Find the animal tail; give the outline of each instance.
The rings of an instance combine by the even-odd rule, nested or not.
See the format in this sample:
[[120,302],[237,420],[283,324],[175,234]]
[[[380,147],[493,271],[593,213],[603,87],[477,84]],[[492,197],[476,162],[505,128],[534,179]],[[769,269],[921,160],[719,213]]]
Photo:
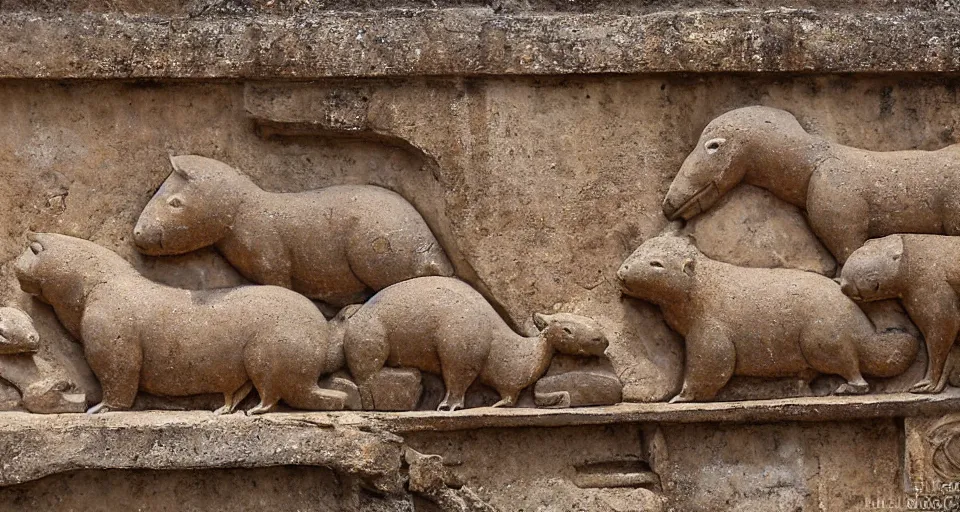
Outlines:
[[876,329],[873,334],[862,338],[858,349],[861,371],[867,375],[884,378],[899,375],[908,369],[914,362],[920,347],[920,334],[898,302],[894,300],[860,304]]

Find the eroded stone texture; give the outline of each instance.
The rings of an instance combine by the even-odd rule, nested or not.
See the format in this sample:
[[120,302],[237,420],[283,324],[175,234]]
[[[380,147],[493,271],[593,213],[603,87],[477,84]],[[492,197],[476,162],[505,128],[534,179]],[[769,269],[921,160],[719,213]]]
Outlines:
[[841,264],[868,239],[898,233],[960,234],[960,201],[954,192],[960,187],[960,146],[949,146],[936,151],[870,151],[837,144],[807,133],[794,116],[787,111],[757,106],[730,111],[712,121],[704,130],[697,145],[687,158],[671,185],[663,204],[664,214],[670,219],[689,219],[707,210],[738,183],[743,182],[765,188],[781,199],[806,210],[811,228]]
[[956,255],[960,247],[960,238],[934,235],[892,235],[869,241],[853,253],[841,271],[841,284],[843,292],[855,299],[869,302],[893,298],[901,299],[912,320],[924,335],[927,357],[927,369],[924,377],[910,389],[916,392],[939,392],[945,388],[950,372],[946,367],[951,350],[960,331],[960,300],[956,288],[960,275]]
[[838,374],[847,381],[835,391],[840,394],[863,394],[870,389],[862,374],[880,377],[893,377],[905,371],[913,363],[919,348],[919,339],[904,327],[897,329],[880,329],[843,293],[837,283],[821,275],[790,269],[754,269],[735,266],[712,260],[699,251],[690,237],[680,234],[674,229],[647,240],[623,264],[617,272],[625,293],[655,303],[660,307],[668,324],[685,338],[686,352],[683,387],[673,402],[712,400],[733,375],[753,377],[795,377],[809,382],[819,373]]
[[102,401],[88,411],[92,413],[131,408],[139,390],[156,395],[185,396],[206,393],[222,393],[225,403],[218,413],[231,413],[254,387],[261,401],[250,413],[267,413],[281,400],[293,407],[316,410],[345,408],[348,397],[343,392],[319,388],[317,384],[328,353],[329,334],[325,318],[309,300],[287,289],[268,286],[253,286],[207,291],[188,291],[160,285],[147,280],[118,255],[91,242],[64,235],[42,233],[30,235],[30,245],[16,261],[16,273],[22,289],[51,305],[68,331],[83,342],[85,358],[103,387]]
[[219,161],[188,154],[171,158],[173,171],[141,213],[133,232],[134,242],[139,250],[152,256],[179,255],[214,245],[241,274],[258,284],[282,286],[337,307],[363,302],[371,293],[403,280],[430,275],[450,276],[453,269],[443,250],[418,212],[403,198],[390,190],[371,186],[339,186],[295,194],[277,194],[264,191],[237,170]]
[[498,392],[501,398],[493,407],[516,405],[520,392],[535,383],[547,370],[555,352],[586,356],[602,356],[608,345],[607,338],[597,324],[590,319],[571,314],[535,315],[539,335],[525,337],[514,332],[478,292],[457,278],[423,277],[394,284],[381,291],[348,319],[343,342],[347,365],[359,384],[365,408],[378,409],[371,386],[384,379],[375,379],[385,365],[414,368],[443,376],[446,393],[438,408],[452,411],[464,408],[466,390],[478,379]]
[[0,377],[14,386],[19,392],[19,397],[12,398],[9,410],[20,406],[33,413],[51,413],[82,412],[87,409],[86,396],[76,389],[77,384],[69,381],[63,370],[42,355],[37,353],[42,346],[40,338],[31,318],[19,309],[6,307],[0,309]]

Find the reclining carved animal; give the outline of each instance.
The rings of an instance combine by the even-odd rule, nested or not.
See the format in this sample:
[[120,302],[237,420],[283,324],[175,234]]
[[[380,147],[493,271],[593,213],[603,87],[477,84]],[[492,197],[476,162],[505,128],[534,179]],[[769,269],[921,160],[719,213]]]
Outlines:
[[525,337],[514,332],[479,293],[467,284],[455,278],[425,277],[398,283],[382,290],[356,311],[347,322],[343,345],[348,368],[360,387],[364,408],[375,408],[368,383],[384,366],[414,368],[442,376],[447,392],[437,410],[463,409],[466,390],[477,378],[497,391],[502,399],[493,406],[513,406],[523,389],[533,384],[546,372],[555,351],[572,355],[600,356],[608,346],[607,338],[593,320],[573,314],[535,315],[534,320],[540,332],[537,336]]
[[712,399],[732,376],[766,377],[799,377],[809,381],[819,374],[836,374],[847,381],[836,390],[842,394],[866,393],[869,386],[862,376],[893,377],[905,371],[915,359],[920,341],[906,330],[877,328],[853,301],[842,293],[836,282],[819,274],[789,269],[744,268],[712,260],[700,252],[689,237],[667,231],[644,242],[620,267],[618,274],[624,293],[654,303],[660,307],[669,326],[685,338],[686,360],[682,390],[670,402],[703,401]]
[[40,348],[40,338],[29,315],[18,309],[4,306],[0,311],[0,377],[12,384],[20,391],[24,408],[33,413],[57,413],[82,412],[86,407],[86,397],[84,393],[73,391],[69,382],[55,376],[51,370],[51,363],[37,353]]
[[711,121],[703,131],[697,146],[688,156],[671,185],[663,203],[663,210],[668,219],[688,219],[710,208],[721,197],[741,182],[767,189],[777,197],[806,210],[811,228],[841,264],[868,239],[897,233],[960,234],[960,151],[960,144],[933,151],[869,151],[829,142],[806,132],[789,112],[772,108],[755,106],[730,111]]
[[317,384],[328,353],[328,328],[325,318],[310,300],[288,289],[270,286],[253,286],[201,291],[182,290],[154,283],[140,275],[126,260],[109,250],[86,240],[55,234],[30,234],[30,245],[16,262],[15,270],[22,289],[51,305],[66,329],[83,343],[86,360],[103,387],[103,401],[90,409],[90,413],[131,408],[138,390],[161,396],[183,396],[207,393],[223,393],[226,403],[217,413],[230,413],[255,386],[261,402],[248,413],[255,414],[270,411],[281,400],[294,407],[304,409],[342,409],[347,395],[338,391],[322,389]]
[[134,241],[141,252],[154,256],[182,254],[214,245],[242,275],[255,283],[285,287],[337,307],[360,302],[382,288],[410,278],[433,275],[452,276],[453,267],[425,221],[413,206],[397,193],[375,186],[345,185],[298,193],[272,193],[264,191],[234,168],[213,159],[189,155],[172,157],[173,171],[143,210],[134,230]]
[[842,268],[840,280],[843,292],[854,299],[867,302],[896,298],[901,299],[905,309],[924,337],[928,359],[925,376],[910,390],[916,392],[941,392],[946,385],[948,373],[945,369],[948,355],[960,331],[960,249],[960,237],[932,235],[902,234],[871,240],[853,253]]

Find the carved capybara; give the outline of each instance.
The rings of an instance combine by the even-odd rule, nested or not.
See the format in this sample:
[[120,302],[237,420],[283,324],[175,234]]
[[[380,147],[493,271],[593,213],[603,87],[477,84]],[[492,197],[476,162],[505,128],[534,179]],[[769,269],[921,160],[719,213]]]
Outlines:
[[479,292],[457,278],[423,277],[392,285],[379,292],[349,318],[344,337],[344,350],[348,367],[360,387],[365,409],[375,408],[367,382],[386,366],[413,368],[442,376],[447,392],[437,410],[455,410],[463,408],[465,391],[477,378],[500,393],[501,399],[495,406],[514,406],[520,392],[544,374],[555,351],[573,355],[602,355],[609,343],[595,321],[574,314],[534,315],[534,322],[541,331],[537,336],[525,337],[514,332]]
[[235,169],[221,162],[198,156],[187,155],[172,158],[173,171],[143,210],[134,230],[134,240],[140,252],[156,256],[181,254],[214,245],[242,275],[255,283],[285,287],[336,307],[362,302],[374,292],[406,279],[429,275],[452,276],[453,267],[425,221],[413,206],[397,193],[375,186],[345,185],[298,193],[272,193],[263,190]]
[[836,391],[842,394],[866,393],[869,385],[862,376],[891,377],[904,372],[914,360],[919,348],[919,339],[904,329],[878,329],[856,304],[842,293],[837,283],[823,275],[791,269],[768,269],[739,267],[710,259],[699,251],[691,238],[668,231],[643,243],[620,267],[618,274],[624,293],[654,303],[660,307],[669,326],[685,338],[686,360],[682,390],[671,402],[710,400],[734,375],[753,377],[797,377],[810,380],[819,373],[841,375],[847,382]]
[[33,413],[53,413],[82,412],[86,407],[86,397],[84,393],[77,391],[65,380],[56,377],[50,363],[37,353],[40,348],[40,338],[29,315],[19,309],[3,306],[0,310],[0,377],[20,390],[22,407]]
[[896,298],[901,299],[905,309],[924,337],[928,359],[925,376],[910,390],[916,392],[938,392],[943,390],[947,381],[946,361],[960,328],[960,237],[904,234],[887,236],[869,241],[853,253],[842,268],[840,281],[843,292],[854,299],[868,302]]
[[290,290],[272,286],[253,286],[201,291],[184,290],[157,284],[141,276],[129,263],[115,253],[92,242],[63,235],[44,233],[29,235],[30,245],[16,262],[15,270],[22,289],[51,305],[66,329],[83,343],[86,360],[103,387],[103,401],[87,411],[92,413],[130,408],[139,390],[159,396],[183,396],[208,393],[223,393],[226,403],[217,413],[231,412],[255,386],[262,401],[248,412],[255,414],[269,411],[281,400],[297,409],[342,409],[346,398],[343,392],[321,389],[317,384],[329,350],[327,321],[310,300]]
[[663,211],[669,219],[688,219],[709,208],[741,181],[769,190],[778,197],[805,210],[812,229],[841,264],[868,239],[897,233],[960,234],[960,160],[960,144],[935,151],[904,151],[876,152],[840,145],[807,133],[791,113],[778,109],[755,106],[730,111],[711,121],[703,131],[697,146],[687,157],[670,187],[663,204]]

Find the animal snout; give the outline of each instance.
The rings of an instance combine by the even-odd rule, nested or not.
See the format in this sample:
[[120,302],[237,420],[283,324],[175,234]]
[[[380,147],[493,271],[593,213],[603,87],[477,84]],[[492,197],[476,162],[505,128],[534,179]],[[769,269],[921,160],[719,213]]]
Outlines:
[[630,267],[629,264],[624,263],[618,270],[616,274],[617,278],[621,282],[625,281],[627,273],[628,272]]
[[160,246],[162,237],[160,229],[152,229],[140,222],[138,222],[133,231],[134,239],[134,243],[141,248],[154,248]]
[[859,298],[859,292],[855,286],[849,281],[843,278],[840,278],[839,281],[842,293],[852,298]]

